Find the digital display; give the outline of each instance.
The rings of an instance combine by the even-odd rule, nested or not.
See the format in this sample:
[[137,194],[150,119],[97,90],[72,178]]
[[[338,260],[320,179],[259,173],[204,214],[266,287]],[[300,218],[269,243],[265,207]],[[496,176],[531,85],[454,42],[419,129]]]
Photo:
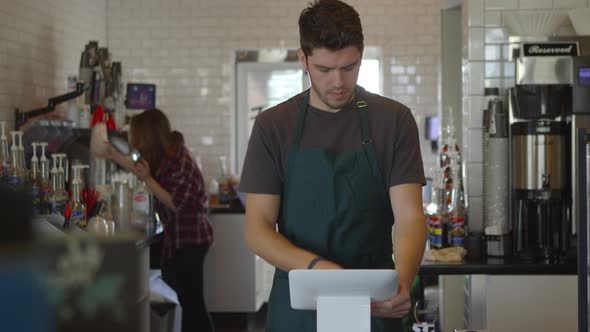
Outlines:
[[426,117],[425,128],[425,136],[427,140],[434,141],[438,140],[439,136],[439,120],[438,116],[428,116],[430,117]]
[[155,108],[156,92],[156,86],[153,84],[149,84],[127,83],[127,94],[126,105],[128,109],[137,109],[146,110],[150,109]]
[[590,67],[582,67],[578,68],[578,81],[580,86],[584,86],[586,87],[590,86]]

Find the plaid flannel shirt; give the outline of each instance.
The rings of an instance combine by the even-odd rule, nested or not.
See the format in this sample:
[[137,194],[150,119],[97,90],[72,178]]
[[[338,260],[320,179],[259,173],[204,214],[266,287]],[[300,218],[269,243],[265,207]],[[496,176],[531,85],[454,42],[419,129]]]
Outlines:
[[207,215],[208,198],[205,189],[203,176],[196,163],[182,141],[176,147],[171,155],[164,159],[159,169],[154,175],[155,180],[170,194],[177,211],[169,209],[156,199],[155,208],[163,224],[163,240],[162,261],[171,258],[177,249],[190,245],[210,245],[213,240],[213,230]]

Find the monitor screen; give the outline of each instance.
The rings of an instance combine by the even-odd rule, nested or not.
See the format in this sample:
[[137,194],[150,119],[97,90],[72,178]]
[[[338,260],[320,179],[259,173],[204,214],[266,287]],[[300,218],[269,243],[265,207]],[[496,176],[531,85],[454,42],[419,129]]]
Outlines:
[[398,286],[398,272],[394,270],[383,269],[377,270],[349,269],[339,270],[289,270],[289,287],[291,296],[290,300],[292,308],[302,310],[316,310],[317,298],[323,296],[365,296],[369,297],[374,301],[381,301],[392,297],[397,294]]
[[590,86],[590,67],[582,67],[578,68],[578,81],[580,86],[582,86],[586,87]]
[[128,109],[140,109],[145,110],[153,108],[156,106],[156,88],[155,84],[127,83],[127,92],[126,105]]
[[425,127],[425,138],[430,141],[437,141],[439,137],[439,117],[437,116],[428,116],[427,118],[426,116]]

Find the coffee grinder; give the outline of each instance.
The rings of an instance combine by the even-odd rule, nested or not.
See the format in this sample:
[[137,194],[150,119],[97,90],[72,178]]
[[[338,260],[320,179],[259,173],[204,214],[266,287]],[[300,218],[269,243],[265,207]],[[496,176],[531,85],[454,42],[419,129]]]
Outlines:
[[575,201],[574,167],[577,163],[577,143],[573,134],[580,127],[590,128],[590,117],[587,104],[582,106],[579,98],[573,98],[573,91],[580,92],[579,68],[586,68],[583,74],[590,68],[590,38],[577,36],[572,38],[562,37],[530,40],[520,37],[510,37],[511,60],[515,63],[515,86],[509,90],[509,118],[510,208],[514,254],[528,260],[561,260],[573,251],[576,228],[572,221],[577,219],[577,207]]

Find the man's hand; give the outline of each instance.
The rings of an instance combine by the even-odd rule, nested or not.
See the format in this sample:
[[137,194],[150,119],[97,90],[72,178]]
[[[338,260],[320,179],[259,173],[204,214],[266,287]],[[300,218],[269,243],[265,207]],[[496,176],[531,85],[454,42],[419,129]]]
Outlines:
[[388,300],[372,302],[371,305],[371,313],[373,316],[385,318],[400,318],[404,316],[408,313],[411,308],[410,291],[408,287],[403,287],[400,285],[397,295]]
[[338,269],[342,269],[343,268],[339,265],[333,262],[326,260],[322,259],[318,261],[312,269],[317,270],[327,270],[331,269],[334,270]]

